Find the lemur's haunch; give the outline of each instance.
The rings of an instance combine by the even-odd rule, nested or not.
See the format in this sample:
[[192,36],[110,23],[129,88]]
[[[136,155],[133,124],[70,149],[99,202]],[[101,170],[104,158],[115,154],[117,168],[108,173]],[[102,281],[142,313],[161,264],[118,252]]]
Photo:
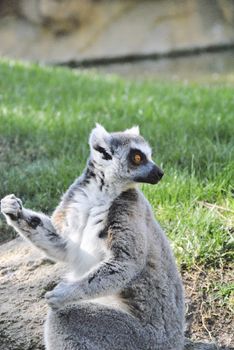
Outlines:
[[143,195],[137,188],[137,182],[156,184],[163,175],[163,171],[151,161],[151,148],[140,135],[137,127],[119,133],[109,133],[98,124],[92,132],[89,140],[91,152],[85,171],[68,189],[51,218],[24,208],[21,201],[13,195],[6,196],[1,202],[1,211],[5,216],[9,225],[13,226],[22,236],[44,251],[51,259],[64,261],[69,267],[71,272],[67,278],[45,295],[50,308],[45,329],[46,350],[182,350],[184,341],[184,301],[181,280],[167,238],[154,218],[151,207]]

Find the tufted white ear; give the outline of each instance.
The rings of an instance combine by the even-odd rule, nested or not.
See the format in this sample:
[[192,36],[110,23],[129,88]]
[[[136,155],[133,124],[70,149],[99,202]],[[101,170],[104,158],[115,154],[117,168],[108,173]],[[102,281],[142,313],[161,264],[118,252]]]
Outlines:
[[100,163],[100,159],[103,163],[103,159],[105,161],[111,160],[112,158],[110,147],[110,134],[106,131],[104,127],[99,124],[96,124],[96,126],[92,131],[90,135],[89,142],[90,147],[91,151],[91,155],[95,158],[94,159]]
[[110,134],[106,131],[104,127],[97,123],[96,122],[96,127],[92,130],[89,139],[89,144],[91,148],[93,148],[98,145],[104,147],[105,143],[108,141]]
[[127,128],[124,132],[128,134],[139,136],[140,133],[139,126],[133,126],[132,128],[128,129]]

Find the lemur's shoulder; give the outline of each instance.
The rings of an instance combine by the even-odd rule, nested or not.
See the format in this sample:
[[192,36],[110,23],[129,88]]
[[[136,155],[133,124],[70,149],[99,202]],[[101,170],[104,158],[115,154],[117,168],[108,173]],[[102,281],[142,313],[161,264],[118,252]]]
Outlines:
[[126,204],[127,205],[132,204],[132,205],[136,204],[139,199],[139,192],[136,188],[132,188],[130,189],[129,189],[120,193],[120,195],[113,201],[112,206],[118,206]]
[[122,218],[131,215],[135,214],[134,213],[137,209],[140,203],[140,194],[138,190],[134,188],[132,188],[122,192],[119,196],[114,199],[109,209],[108,217],[108,221],[111,221],[112,219],[117,217]]

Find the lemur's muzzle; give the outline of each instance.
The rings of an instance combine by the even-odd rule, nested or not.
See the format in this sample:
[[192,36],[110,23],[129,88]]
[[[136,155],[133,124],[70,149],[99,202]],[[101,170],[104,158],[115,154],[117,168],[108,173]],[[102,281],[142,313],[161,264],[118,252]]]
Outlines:
[[151,171],[149,173],[146,180],[147,183],[154,184],[158,183],[161,179],[163,177],[164,173],[161,168],[160,168],[156,165],[154,164]]
[[154,163],[150,161],[150,162],[147,163],[144,170],[140,175],[134,178],[134,181],[143,183],[156,184],[160,181],[164,174],[161,168],[160,168]]

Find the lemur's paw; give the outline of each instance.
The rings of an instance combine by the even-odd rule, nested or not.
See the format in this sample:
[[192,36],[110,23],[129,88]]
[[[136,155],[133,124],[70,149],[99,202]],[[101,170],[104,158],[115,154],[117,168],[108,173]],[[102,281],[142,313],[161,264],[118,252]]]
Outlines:
[[66,306],[69,303],[67,299],[68,295],[69,284],[62,282],[61,282],[51,291],[46,293],[45,296],[45,298],[48,304],[53,310],[57,310],[62,308]]
[[21,217],[22,209],[22,201],[13,194],[12,194],[5,196],[1,201],[1,212],[7,217],[14,221]]

